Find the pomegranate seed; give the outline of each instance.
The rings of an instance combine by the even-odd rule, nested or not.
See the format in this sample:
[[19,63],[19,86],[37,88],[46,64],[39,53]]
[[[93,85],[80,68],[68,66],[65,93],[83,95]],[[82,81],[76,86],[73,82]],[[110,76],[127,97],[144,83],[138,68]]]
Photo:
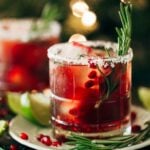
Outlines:
[[53,144],[51,145],[56,147],[61,145],[61,143],[57,141],[53,141],[52,143]]
[[24,132],[23,132],[20,134],[20,138],[24,140],[28,140],[28,135]]
[[95,84],[93,80],[88,80],[85,84],[86,89],[87,88],[90,88]]
[[134,112],[131,112],[131,122],[134,122],[137,116],[136,112],[132,111]]
[[49,146],[53,143],[52,142],[49,136],[45,136],[43,137],[42,137],[40,141],[42,141],[40,142],[46,145]]
[[133,125],[132,127],[132,131],[133,133],[137,133],[137,132],[141,131],[141,126],[139,125]]
[[17,150],[17,146],[13,144],[11,144],[9,148],[9,150]]
[[39,134],[37,138],[38,141],[42,141],[40,140],[45,136],[43,134]]
[[93,79],[97,77],[97,72],[95,71],[91,71],[88,75],[89,78]]

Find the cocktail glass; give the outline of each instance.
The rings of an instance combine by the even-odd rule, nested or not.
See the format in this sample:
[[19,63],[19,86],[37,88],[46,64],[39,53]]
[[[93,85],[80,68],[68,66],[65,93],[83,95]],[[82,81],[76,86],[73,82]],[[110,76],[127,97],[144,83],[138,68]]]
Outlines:
[[[31,19],[5,19],[0,21],[0,67],[1,65],[0,74],[0,90],[24,91],[33,89],[40,90],[46,87],[48,87],[49,83],[48,69],[47,50],[48,47],[58,42],[59,41],[60,29],[61,31],[60,25],[56,22],[51,22],[48,27],[46,31],[46,29],[42,30],[35,30],[31,28],[35,27],[35,22]],[[42,23],[42,21],[38,20],[37,23],[39,27]]]
[[128,55],[120,56],[117,55],[117,44],[109,42],[103,41],[89,41],[87,42],[77,42],[63,43],[57,44],[48,49],[49,65],[50,85],[51,93],[52,111],[52,115],[51,119],[54,131],[54,135],[58,137],[62,135],[68,136],[72,133],[92,138],[94,137],[101,138],[125,134],[129,134],[131,130],[130,123],[131,90],[131,63],[133,55],[131,49],[129,49]]

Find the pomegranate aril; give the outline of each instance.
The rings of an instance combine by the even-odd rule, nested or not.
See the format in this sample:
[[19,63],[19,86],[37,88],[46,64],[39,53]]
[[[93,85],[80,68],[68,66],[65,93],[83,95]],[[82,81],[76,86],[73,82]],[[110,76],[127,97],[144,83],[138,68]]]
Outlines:
[[17,146],[13,144],[11,144],[9,148],[9,150],[17,150]]
[[90,88],[95,85],[94,81],[92,80],[88,80],[85,84],[86,89],[87,88]]
[[52,143],[53,144],[51,145],[56,147],[61,145],[61,143],[57,141],[53,141]]
[[44,135],[42,134],[40,134],[37,136],[37,140],[40,141],[42,137],[43,139]]
[[142,131],[141,130],[141,126],[139,125],[133,125],[132,128],[132,132],[135,133]]
[[52,142],[49,136],[45,136],[41,138],[40,142],[48,146],[49,146],[53,143]]
[[91,71],[88,75],[89,78],[92,79],[96,78],[97,76],[97,72],[95,71]]
[[24,140],[28,140],[28,136],[27,133],[23,132],[20,134],[20,138]]
[[135,121],[137,116],[136,112],[132,111],[131,114],[131,122],[134,122]]

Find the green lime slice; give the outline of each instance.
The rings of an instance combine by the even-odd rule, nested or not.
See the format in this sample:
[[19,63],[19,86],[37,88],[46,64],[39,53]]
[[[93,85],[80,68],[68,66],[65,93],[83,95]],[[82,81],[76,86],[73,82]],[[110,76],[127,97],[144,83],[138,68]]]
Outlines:
[[21,115],[30,121],[37,124],[46,126],[49,125],[50,115],[51,117],[50,110],[50,99],[44,93],[40,93],[36,92],[32,93],[27,92],[20,94],[22,93],[12,92],[7,92],[7,97],[8,105],[13,112],[17,114]]
[[7,121],[3,120],[0,120],[0,135],[2,135],[6,129],[7,129],[8,125]]
[[13,92],[8,92],[6,93],[7,99],[7,103],[9,107],[12,111],[13,112],[17,114],[21,112],[21,104],[20,103],[21,93]]
[[49,125],[50,115],[51,117],[50,110],[50,99],[42,93],[33,93],[29,94],[30,103],[33,117],[37,120],[37,122],[41,124],[42,125]]
[[21,105],[21,109],[20,114],[29,120],[36,123],[36,121],[32,114],[32,110],[29,96],[30,94],[28,92],[24,92],[26,93],[21,94],[21,98],[20,101]]
[[140,100],[146,109],[150,110],[150,88],[145,87],[141,87],[138,89],[138,93]]

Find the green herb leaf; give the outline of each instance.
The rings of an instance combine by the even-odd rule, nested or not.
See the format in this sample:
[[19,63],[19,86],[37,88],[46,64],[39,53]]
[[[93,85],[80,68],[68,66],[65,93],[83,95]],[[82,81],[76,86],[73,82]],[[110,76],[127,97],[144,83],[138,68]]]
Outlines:
[[42,13],[41,12],[41,16],[40,18],[42,22],[41,21],[41,25],[38,24],[38,20],[36,19],[34,20],[31,28],[31,32],[36,32],[40,34],[41,33],[47,30],[48,29],[51,22],[60,18],[61,14],[60,16],[60,12],[57,6],[55,5],[53,5],[49,3],[47,3],[44,7]]
[[148,125],[138,134],[133,134],[125,136],[119,136],[106,139],[98,139],[92,140],[75,134],[71,134],[69,138],[68,139],[69,141],[65,143],[74,147],[69,150],[71,150],[104,150],[111,150],[119,148],[122,148],[134,145],[139,143],[145,140],[146,140],[150,139],[150,121],[149,121],[144,124]]
[[124,4],[121,3],[120,6],[119,16],[121,21],[122,26],[123,27],[119,28],[117,26],[116,31],[118,35],[118,39],[117,37],[118,43],[118,55],[122,56],[123,55],[127,54],[128,51],[130,46],[131,40],[131,27],[132,29],[131,25],[132,27],[131,15],[132,5]]

